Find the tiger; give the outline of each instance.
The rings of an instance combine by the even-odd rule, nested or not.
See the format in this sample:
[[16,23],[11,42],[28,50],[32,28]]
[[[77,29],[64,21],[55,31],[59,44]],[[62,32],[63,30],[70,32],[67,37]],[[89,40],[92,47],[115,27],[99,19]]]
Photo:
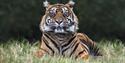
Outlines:
[[78,33],[77,30],[79,29],[78,26],[78,19],[74,12],[73,11],[73,7],[75,3],[74,1],[70,0],[68,3],[64,4],[59,3],[55,4],[50,4],[47,0],[44,2],[44,6],[46,9],[45,14],[42,18],[40,24],[40,29],[42,33],[42,36],[40,44],[39,49],[36,54],[37,57],[41,57],[47,54],[48,55],[53,56],[57,55],[55,56],[71,57],[76,58],[88,59],[90,55],[96,56],[100,56],[101,54],[98,47],[97,47],[95,42],[90,39],[86,34],[82,33]]

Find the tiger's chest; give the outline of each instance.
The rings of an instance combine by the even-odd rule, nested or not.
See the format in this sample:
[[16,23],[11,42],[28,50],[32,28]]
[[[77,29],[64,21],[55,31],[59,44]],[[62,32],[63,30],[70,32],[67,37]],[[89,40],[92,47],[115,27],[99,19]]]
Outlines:
[[48,40],[43,39],[42,46],[40,47],[46,50],[48,54],[54,56],[52,55],[60,56],[69,57],[74,56],[75,57],[80,54],[78,53],[82,51],[85,49],[81,47],[83,46],[81,45],[79,40],[77,38],[77,41],[74,37],[73,39],[66,41],[68,40],[59,40],[61,41],[57,40],[47,39]]

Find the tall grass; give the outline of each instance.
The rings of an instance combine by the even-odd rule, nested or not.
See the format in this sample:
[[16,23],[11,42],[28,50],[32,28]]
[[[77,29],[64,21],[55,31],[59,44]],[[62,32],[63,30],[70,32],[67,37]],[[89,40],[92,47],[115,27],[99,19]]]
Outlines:
[[32,45],[28,43],[29,42],[25,40],[19,41],[15,40],[11,40],[5,43],[1,43],[0,46],[0,63],[85,63],[83,62],[90,63],[125,63],[125,46],[120,42],[122,41],[116,40],[112,41],[104,40],[100,41],[99,46],[102,50],[103,56],[101,57],[89,57],[91,58],[87,61],[83,61],[82,59],[76,60],[69,58],[55,57],[45,56],[41,58],[38,58],[34,56],[34,52],[38,49],[38,43],[39,41]]

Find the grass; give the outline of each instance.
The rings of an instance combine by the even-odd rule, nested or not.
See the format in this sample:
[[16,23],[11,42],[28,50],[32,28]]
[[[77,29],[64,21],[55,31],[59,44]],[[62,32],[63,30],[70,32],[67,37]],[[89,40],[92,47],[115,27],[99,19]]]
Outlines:
[[76,60],[70,58],[56,57],[45,56],[42,58],[37,58],[33,55],[34,53],[38,48],[38,43],[39,41],[32,45],[28,43],[29,42],[25,40],[21,41],[13,40],[11,40],[5,43],[1,43],[0,46],[0,63],[124,63],[125,61],[125,46],[120,42],[122,41],[116,40],[112,41],[104,40],[100,41],[99,46],[102,50],[103,56],[101,57],[89,57],[91,58],[87,61],[86,62],[80,59]]

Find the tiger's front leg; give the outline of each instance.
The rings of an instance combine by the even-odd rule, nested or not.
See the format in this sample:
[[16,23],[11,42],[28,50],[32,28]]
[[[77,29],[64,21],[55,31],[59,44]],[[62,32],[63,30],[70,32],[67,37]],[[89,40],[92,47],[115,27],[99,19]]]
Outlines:
[[36,53],[35,51],[35,56],[39,58],[43,57],[43,56],[49,52],[45,51],[47,50],[43,41],[43,39],[40,45],[39,49]]
[[77,58],[81,59],[85,61],[87,61],[88,60],[90,55],[89,52],[86,47],[80,44],[79,49],[80,50],[81,50],[78,54]]
[[81,52],[83,53],[80,53],[78,57],[81,59],[85,60],[86,62],[89,58],[89,53],[85,51]]
[[45,52],[45,51],[40,49],[40,51],[39,49],[36,53],[35,51],[35,56],[39,58],[43,57],[46,53]]

